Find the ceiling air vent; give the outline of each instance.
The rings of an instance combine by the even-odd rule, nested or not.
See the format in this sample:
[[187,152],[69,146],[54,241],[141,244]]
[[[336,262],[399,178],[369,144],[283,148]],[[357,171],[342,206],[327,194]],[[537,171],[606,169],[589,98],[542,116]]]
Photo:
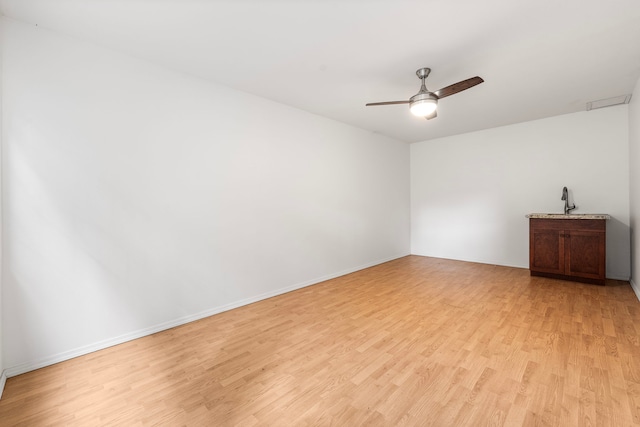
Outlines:
[[588,111],[601,108],[617,105],[624,104],[629,104],[631,97],[631,93],[626,95],[622,95],[605,99],[588,102],[586,105],[586,110]]

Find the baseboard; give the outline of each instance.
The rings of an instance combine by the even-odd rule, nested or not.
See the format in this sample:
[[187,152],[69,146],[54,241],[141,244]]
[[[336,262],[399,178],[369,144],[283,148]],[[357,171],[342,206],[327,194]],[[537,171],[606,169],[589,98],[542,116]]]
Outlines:
[[3,393],[7,378],[7,375],[6,370],[2,370],[4,371],[0,372],[0,398],[1,398]]
[[317,278],[312,280],[299,283],[225,305],[212,308],[192,315],[186,316],[116,337],[78,348],[34,361],[27,362],[7,368],[3,372],[3,378],[8,378],[58,363],[136,339],[169,329],[227,311],[312,285],[384,263],[409,255],[408,253],[376,261]]
[[630,279],[628,276],[626,277],[623,276],[607,275],[606,278],[609,279],[621,281],[629,281],[630,283]]
[[635,283],[633,279],[630,279],[629,281],[634,292],[639,301],[640,301],[640,287]]

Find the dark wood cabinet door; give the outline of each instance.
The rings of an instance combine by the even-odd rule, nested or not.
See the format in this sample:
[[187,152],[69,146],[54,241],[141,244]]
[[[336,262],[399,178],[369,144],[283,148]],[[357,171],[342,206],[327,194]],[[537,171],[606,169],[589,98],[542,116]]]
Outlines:
[[579,281],[604,285],[606,270],[606,221],[599,219],[557,219],[531,218],[530,223],[530,267],[531,275],[535,275]]
[[605,253],[606,241],[604,232],[592,231],[581,231],[571,230],[566,233],[565,242],[565,273],[572,276],[596,279],[604,278],[605,274],[605,261],[606,257]]
[[562,230],[542,228],[532,228],[530,230],[530,269],[540,272],[556,274],[565,274],[564,239]]

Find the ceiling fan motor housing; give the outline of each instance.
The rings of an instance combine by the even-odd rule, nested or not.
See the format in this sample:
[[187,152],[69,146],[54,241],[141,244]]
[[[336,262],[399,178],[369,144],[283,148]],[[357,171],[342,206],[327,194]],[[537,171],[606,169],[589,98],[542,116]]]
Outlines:
[[432,102],[437,103],[438,98],[431,92],[420,92],[410,98],[410,105],[415,104],[413,103],[423,102],[431,100]]

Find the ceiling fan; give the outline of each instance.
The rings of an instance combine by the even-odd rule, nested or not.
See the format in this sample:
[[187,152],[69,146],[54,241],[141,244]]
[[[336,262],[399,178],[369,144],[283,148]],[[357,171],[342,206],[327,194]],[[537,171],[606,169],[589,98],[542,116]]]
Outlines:
[[392,105],[395,104],[409,104],[411,112],[417,116],[424,117],[428,120],[437,117],[437,104],[438,100],[470,88],[484,82],[483,79],[477,76],[458,82],[431,93],[425,86],[425,80],[428,76],[431,70],[430,68],[420,68],[415,72],[422,82],[421,87],[419,92],[406,101],[394,101],[371,103],[366,104],[366,106]]

